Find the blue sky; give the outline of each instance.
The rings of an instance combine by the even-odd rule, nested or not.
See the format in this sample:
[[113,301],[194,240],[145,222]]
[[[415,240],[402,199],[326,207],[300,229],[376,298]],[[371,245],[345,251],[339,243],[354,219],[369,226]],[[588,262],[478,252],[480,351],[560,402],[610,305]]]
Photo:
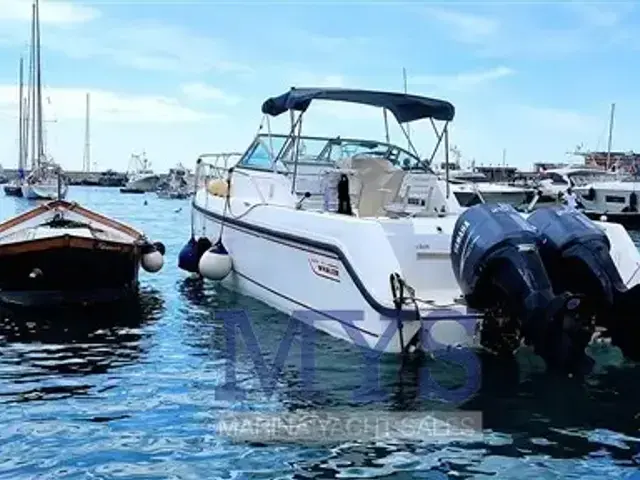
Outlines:
[[[181,162],[191,167],[199,153],[245,149],[259,125],[261,101],[295,86],[341,86],[394,90],[403,89],[402,68],[407,68],[409,92],[447,99],[457,106],[451,140],[462,153],[463,162],[475,159],[477,164],[498,164],[506,148],[507,162],[528,170],[534,161],[565,161],[567,152],[582,143],[587,148],[606,149],[610,103],[616,102],[613,148],[625,150],[640,149],[635,127],[640,114],[639,78],[640,8],[632,3],[524,2],[249,2],[65,1],[41,0],[44,95],[51,101],[45,105],[48,150],[67,169],[81,169],[82,162],[85,91],[92,94],[92,159],[99,169],[126,169],[130,153],[144,150],[159,171]],[[17,156],[17,68],[20,55],[28,52],[30,0],[0,0],[0,164],[14,167]],[[376,109],[324,102],[313,105],[305,125],[306,133],[382,138],[382,114]],[[425,157],[433,144],[431,125],[417,123],[411,134]],[[396,130],[391,137],[404,144]]]

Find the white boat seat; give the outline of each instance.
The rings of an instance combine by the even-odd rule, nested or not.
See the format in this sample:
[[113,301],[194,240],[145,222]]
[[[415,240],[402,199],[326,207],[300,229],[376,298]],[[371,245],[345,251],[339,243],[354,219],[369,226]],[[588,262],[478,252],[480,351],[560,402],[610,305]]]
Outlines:
[[355,172],[362,186],[359,197],[356,204],[360,217],[370,217],[385,216],[384,208],[391,200],[397,196],[403,181],[405,175],[404,171],[392,165],[388,160],[370,156],[362,155],[358,155],[351,158],[351,167]]

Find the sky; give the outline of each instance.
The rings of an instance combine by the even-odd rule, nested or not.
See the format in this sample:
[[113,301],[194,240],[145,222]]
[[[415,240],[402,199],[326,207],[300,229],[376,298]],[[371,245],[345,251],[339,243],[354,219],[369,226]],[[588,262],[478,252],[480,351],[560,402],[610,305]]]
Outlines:
[[[91,96],[91,157],[93,170],[127,170],[131,153],[145,152],[155,170],[164,172],[179,162],[192,168],[200,153],[246,150],[261,121],[260,106],[265,99],[292,88],[329,86],[404,91],[403,67],[406,71],[408,92],[448,100],[457,107],[451,129],[451,145],[460,152],[462,165],[502,165],[504,152],[507,163],[529,171],[533,162],[577,161],[566,153],[577,148],[606,150],[611,103],[616,104],[612,149],[640,151],[640,136],[635,132],[640,116],[640,5],[629,2],[494,2],[254,1],[153,1],[137,0],[67,1],[41,0],[42,73],[47,152],[67,170],[82,170],[86,92]],[[0,0],[0,165],[15,169],[18,155],[18,70],[20,55],[27,57],[30,32],[30,0]],[[308,111],[302,130],[308,134],[384,139],[383,113],[373,107],[316,101]],[[434,145],[433,128],[427,121],[411,123],[411,137],[423,157],[428,157]],[[286,133],[288,118],[276,118],[271,121],[271,130]],[[407,146],[398,128],[393,128],[391,141]]]

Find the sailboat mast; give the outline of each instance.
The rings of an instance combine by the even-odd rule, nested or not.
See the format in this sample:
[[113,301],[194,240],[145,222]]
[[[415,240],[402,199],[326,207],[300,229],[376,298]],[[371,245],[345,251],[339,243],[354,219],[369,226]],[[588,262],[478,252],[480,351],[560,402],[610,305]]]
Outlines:
[[606,165],[606,170],[609,170],[610,166],[610,162],[612,142],[612,137],[614,120],[615,110],[615,103],[611,103],[611,108],[609,125],[608,148],[607,152]]
[[43,127],[42,108],[42,98],[41,91],[42,85],[41,78],[40,37],[39,5],[39,0],[35,0],[36,24],[36,92],[37,98],[38,120],[38,167],[44,156]]
[[19,76],[19,141],[19,150],[18,167],[19,169],[23,168],[24,148],[23,135],[24,137],[23,126],[23,114],[24,116],[23,107],[23,97],[24,71],[24,61],[22,57],[20,57]]
[[91,170],[90,165],[90,95],[88,92],[86,95],[86,106],[85,129],[85,142],[84,151],[83,166],[84,171],[88,173]]
[[36,162],[36,113],[35,77],[35,34],[36,12],[35,2],[32,6],[31,42],[30,54],[29,91],[29,109],[31,128],[31,143],[30,147],[31,153],[31,170],[35,170]]
[[[404,66],[402,70],[403,74],[403,84],[405,96],[408,92],[408,89],[407,72],[405,67]],[[407,135],[408,147],[410,150],[411,139],[410,141],[411,131],[410,126],[408,123],[406,126],[407,131]]]

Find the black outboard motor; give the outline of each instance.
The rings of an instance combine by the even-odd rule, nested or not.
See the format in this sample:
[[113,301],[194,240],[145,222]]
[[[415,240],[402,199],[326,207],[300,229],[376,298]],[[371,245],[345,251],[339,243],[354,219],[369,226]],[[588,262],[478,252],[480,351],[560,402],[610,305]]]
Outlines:
[[536,229],[523,218],[512,206],[505,204],[481,204],[469,208],[457,219],[452,236],[451,256],[454,273],[469,306],[487,312],[492,312],[499,306],[500,313],[516,323],[521,335],[547,363],[550,368],[566,369],[573,372],[583,370],[584,350],[591,336],[587,340],[564,331],[567,317],[578,318],[582,311],[580,298],[567,294],[556,295],[538,252],[539,237]]
[[640,359],[640,288],[640,284],[630,289],[625,285],[610,255],[610,243],[606,233],[581,212],[571,208],[554,206],[539,209],[528,218],[528,222],[537,228],[542,239],[540,248],[543,261],[556,291],[569,291],[584,295],[597,319],[598,324],[608,328],[613,343],[619,346],[627,357]]

